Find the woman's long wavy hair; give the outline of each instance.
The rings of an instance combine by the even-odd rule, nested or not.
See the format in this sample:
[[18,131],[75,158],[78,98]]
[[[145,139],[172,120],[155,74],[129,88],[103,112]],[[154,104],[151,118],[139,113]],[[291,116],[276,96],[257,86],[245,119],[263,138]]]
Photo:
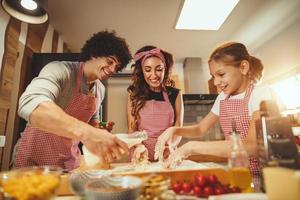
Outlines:
[[[133,115],[134,120],[131,126],[133,130],[137,130],[137,126],[140,119],[139,111],[140,111],[145,104],[147,98],[150,92],[150,88],[148,84],[146,83],[143,72],[142,67],[141,59],[137,61],[131,67],[133,68],[132,81],[133,82],[127,89],[130,95],[131,105],[132,108],[131,113],[132,117]],[[174,87],[175,86],[175,82],[170,78],[171,70],[172,67],[174,63],[172,54],[169,53],[165,51],[161,50],[161,52],[163,55],[165,59],[165,72],[162,84],[162,89],[166,91],[166,86],[170,86]],[[143,47],[136,52],[136,54],[141,53],[139,52],[149,51],[158,47],[148,45]]]

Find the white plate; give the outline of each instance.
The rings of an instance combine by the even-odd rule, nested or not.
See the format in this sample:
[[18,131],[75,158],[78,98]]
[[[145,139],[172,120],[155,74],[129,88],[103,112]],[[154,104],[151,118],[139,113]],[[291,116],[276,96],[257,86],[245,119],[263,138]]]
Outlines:
[[209,196],[208,200],[267,200],[267,195],[263,193],[238,193],[234,194],[227,194],[215,196]]

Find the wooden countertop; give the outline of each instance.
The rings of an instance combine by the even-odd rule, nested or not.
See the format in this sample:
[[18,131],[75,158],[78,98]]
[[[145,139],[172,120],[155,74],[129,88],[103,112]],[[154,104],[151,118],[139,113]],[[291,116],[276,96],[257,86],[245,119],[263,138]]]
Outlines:
[[208,162],[223,163],[227,163],[227,158],[223,157],[208,155],[194,155],[189,157],[186,159],[191,160],[197,162]]
[[[166,177],[170,178],[171,182],[176,182],[177,180],[181,180],[184,175],[186,181],[190,179],[193,180],[195,175],[201,172],[201,174],[207,175],[212,174],[216,174],[216,175],[222,183],[228,183],[229,179],[227,171],[223,169],[223,167],[220,168],[221,164],[216,166],[209,164],[208,167],[202,168],[181,169],[173,170],[172,169],[168,170],[164,170],[155,172],[156,174],[160,174]],[[65,196],[72,195],[73,193],[71,190],[69,180],[69,174],[65,174],[61,176],[61,185],[58,192],[58,195]],[[140,172],[139,171],[135,172],[129,172],[125,171],[127,172],[116,172],[116,174],[123,175],[129,175],[142,176],[140,177],[146,176],[150,173],[154,173],[152,171],[148,172],[144,171]],[[110,165],[114,168],[120,166],[128,165],[130,163],[114,163]],[[82,168],[81,168],[76,170],[77,171],[86,170],[88,169]],[[196,160],[200,158],[194,157],[195,161]],[[201,157],[202,161],[204,157]],[[87,168],[90,169],[92,168]]]

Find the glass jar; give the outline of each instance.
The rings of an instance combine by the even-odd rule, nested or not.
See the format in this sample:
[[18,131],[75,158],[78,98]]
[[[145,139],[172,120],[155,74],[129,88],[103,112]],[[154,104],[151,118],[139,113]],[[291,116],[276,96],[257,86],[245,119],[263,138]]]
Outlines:
[[251,186],[252,180],[249,168],[248,167],[249,162],[247,153],[240,138],[240,135],[238,134],[234,131],[231,136],[232,146],[231,152],[228,161],[229,174],[230,178],[230,183],[232,187],[240,187],[243,192],[250,191],[251,191]]

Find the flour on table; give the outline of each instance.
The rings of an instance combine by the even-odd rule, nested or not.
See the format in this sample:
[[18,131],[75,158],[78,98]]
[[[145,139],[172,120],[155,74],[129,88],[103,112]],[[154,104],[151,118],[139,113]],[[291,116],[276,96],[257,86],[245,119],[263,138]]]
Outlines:
[[178,166],[174,169],[168,169],[164,168],[163,164],[158,162],[146,163],[144,164],[134,165],[130,163],[128,165],[124,166],[118,166],[114,168],[109,170],[112,173],[119,173],[123,172],[134,173],[153,172],[170,171],[170,170],[174,171],[179,170],[195,170],[200,169],[219,168],[223,168],[223,166],[218,164],[209,162],[205,163],[199,163],[189,160],[183,160],[183,162]]

